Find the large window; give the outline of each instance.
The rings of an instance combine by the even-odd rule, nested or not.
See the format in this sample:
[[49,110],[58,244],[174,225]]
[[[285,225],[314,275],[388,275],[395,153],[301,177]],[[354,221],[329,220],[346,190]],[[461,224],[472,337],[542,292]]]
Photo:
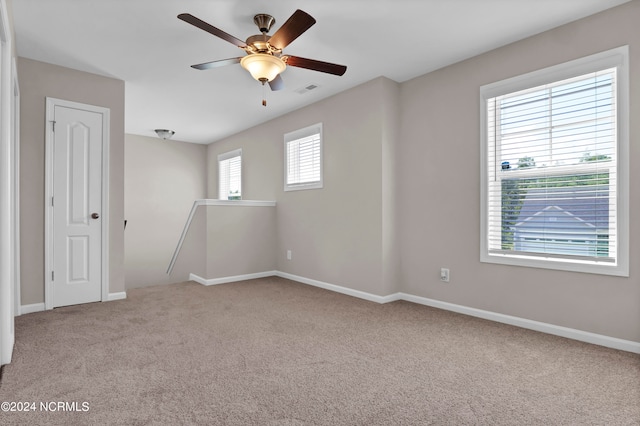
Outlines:
[[322,149],[322,124],[320,123],[284,135],[285,175],[284,191],[321,188],[323,187],[322,161],[323,156]]
[[626,161],[628,157],[627,114],[627,48],[620,48],[580,60],[487,86],[481,88],[482,107],[483,189],[482,261],[628,276],[628,219],[627,215],[628,175]]
[[218,190],[219,194],[218,198],[221,200],[240,200],[242,197],[242,180],[241,176],[242,162],[242,150],[238,149],[233,151],[218,155],[219,177],[219,186]]

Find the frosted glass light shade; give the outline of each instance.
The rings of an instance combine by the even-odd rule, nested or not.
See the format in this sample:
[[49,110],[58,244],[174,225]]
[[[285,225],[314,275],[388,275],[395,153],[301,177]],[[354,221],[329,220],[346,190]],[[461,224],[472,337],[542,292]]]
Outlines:
[[159,137],[164,140],[171,138],[175,133],[176,132],[171,130],[165,129],[155,129],[155,131],[158,136]]
[[259,81],[265,82],[266,81],[271,81],[286,68],[286,66],[283,60],[270,54],[256,53],[243,57],[240,62],[242,67],[249,71],[253,78]]

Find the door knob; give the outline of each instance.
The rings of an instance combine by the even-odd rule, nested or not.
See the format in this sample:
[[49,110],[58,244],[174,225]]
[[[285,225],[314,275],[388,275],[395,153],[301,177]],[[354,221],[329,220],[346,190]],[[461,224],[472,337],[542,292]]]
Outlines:
[[100,217],[98,213],[92,213],[91,216],[92,219],[98,219]]

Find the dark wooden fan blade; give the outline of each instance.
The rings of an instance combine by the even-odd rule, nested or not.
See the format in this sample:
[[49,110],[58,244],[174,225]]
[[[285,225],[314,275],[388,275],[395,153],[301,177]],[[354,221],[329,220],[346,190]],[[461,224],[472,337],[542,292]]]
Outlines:
[[190,66],[193,68],[200,70],[205,70],[218,67],[235,64],[240,62],[241,58],[228,58],[230,59],[219,60]]
[[239,39],[209,24],[192,15],[187,13],[179,14],[178,18],[207,32],[233,44],[241,48],[246,47],[246,42]]
[[286,62],[287,65],[290,66],[298,67],[317,71],[341,76],[346,72],[347,68],[346,66],[310,59],[303,58],[295,56],[288,56]]
[[278,49],[283,49],[307,30],[316,23],[315,19],[304,11],[297,9],[291,16],[276,32],[269,40],[270,45]]
[[284,89],[284,82],[281,76],[282,75],[277,75],[273,80],[269,82],[270,87],[272,91],[276,91]]

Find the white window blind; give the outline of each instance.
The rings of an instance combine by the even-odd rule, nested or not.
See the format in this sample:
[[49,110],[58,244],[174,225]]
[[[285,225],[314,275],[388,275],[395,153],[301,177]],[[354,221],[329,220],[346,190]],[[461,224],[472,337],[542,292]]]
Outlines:
[[322,124],[317,124],[285,135],[285,190],[307,189],[318,188],[322,188]]
[[485,234],[487,255],[519,257],[554,262],[569,262],[614,265],[618,264],[621,231],[620,222],[619,126],[618,67],[613,66],[525,89],[485,98],[486,142],[485,210],[486,224]]
[[219,175],[219,199],[224,200],[240,200],[242,196],[241,168],[242,164],[242,149],[235,150],[226,153],[218,155]]

